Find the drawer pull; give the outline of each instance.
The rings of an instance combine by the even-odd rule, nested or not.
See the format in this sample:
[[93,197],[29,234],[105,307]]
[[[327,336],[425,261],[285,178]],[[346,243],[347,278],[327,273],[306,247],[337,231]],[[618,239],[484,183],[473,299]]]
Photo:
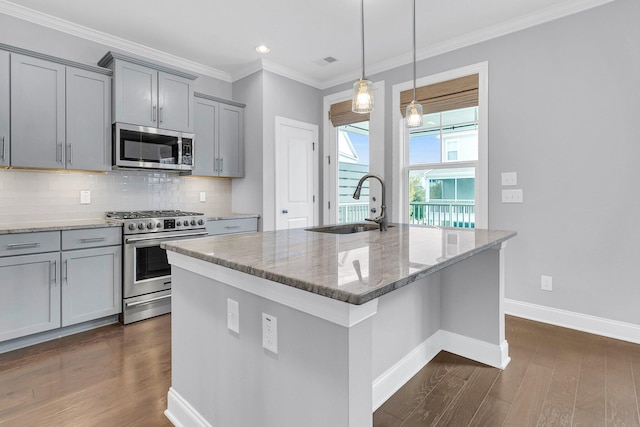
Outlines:
[[34,243],[25,243],[7,244],[7,249],[9,250],[22,249],[35,248],[40,246],[41,244],[37,242],[32,242]]
[[82,243],[92,243],[104,241],[107,239],[104,237],[97,237],[95,238],[81,238],[80,241]]
[[126,303],[126,307],[134,307],[142,305],[144,305],[163,300],[172,298],[171,297],[171,295],[166,295],[158,297],[157,297],[146,300],[135,302],[128,302]]
[[225,226],[225,229],[236,229],[241,228],[240,226],[236,225],[234,226]]

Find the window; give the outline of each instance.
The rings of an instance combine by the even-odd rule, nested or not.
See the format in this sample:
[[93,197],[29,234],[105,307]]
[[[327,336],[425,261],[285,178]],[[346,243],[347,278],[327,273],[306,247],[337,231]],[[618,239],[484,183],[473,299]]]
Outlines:
[[478,158],[478,107],[476,106],[425,115],[423,119],[424,127],[409,132],[408,156],[409,208],[409,223],[451,227],[475,228],[475,209],[476,173]]
[[369,121],[345,125],[336,127],[338,146],[338,223],[347,223],[364,221],[369,215],[369,180],[365,181],[362,188],[360,199],[356,200],[352,197],[360,178],[369,172]]

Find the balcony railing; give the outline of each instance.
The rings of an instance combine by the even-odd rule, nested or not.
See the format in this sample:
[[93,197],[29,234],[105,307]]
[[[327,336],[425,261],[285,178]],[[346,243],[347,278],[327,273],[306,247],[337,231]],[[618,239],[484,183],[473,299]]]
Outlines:
[[475,228],[475,211],[473,202],[467,202],[454,201],[450,202],[414,202],[410,203],[409,216],[409,224],[415,224],[449,227],[468,228]]
[[360,222],[364,221],[364,219],[369,217],[369,209],[368,202],[356,202],[354,203],[340,203],[338,207],[338,223],[345,223]]
[[[475,228],[475,211],[473,202],[467,202],[454,201],[450,202],[414,202],[410,203],[409,212],[409,224],[415,224],[449,227],[468,228]],[[354,203],[340,203],[338,209],[338,222],[343,223],[360,222],[370,216],[368,209],[368,203],[364,202],[358,202]]]

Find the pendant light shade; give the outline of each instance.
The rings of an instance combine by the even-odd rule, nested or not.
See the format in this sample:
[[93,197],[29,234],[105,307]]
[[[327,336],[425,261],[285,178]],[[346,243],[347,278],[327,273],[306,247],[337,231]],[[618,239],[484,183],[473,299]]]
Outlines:
[[360,79],[354,83],[353,88],[352,111],[356,113],[366,114],[373,111],[374,101],[372,86],[372,82],[365,78],[364,47],[364,0],[361,0],[361,30],[362,52],[362,74]]
[[413,0],[413,101],[407,106],[405,118],[407,128],[414,128],[421,127],[423,123],[423,109],[422,105],[416,102],[416,5],[416,1]]

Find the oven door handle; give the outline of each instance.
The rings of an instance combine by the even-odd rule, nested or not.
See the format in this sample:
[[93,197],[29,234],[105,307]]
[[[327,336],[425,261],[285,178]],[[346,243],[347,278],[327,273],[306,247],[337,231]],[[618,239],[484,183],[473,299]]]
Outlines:
[[205,236],[208,234],[205,230],[204,232],[194,233],[188,233],[176,235],[166,236],[149,237],[133,238],[129,238],[125,239],[125,243],[129,244],[130,243],[158,240],[169,240],[174,238],[191,237]]
[[146,300],[135,302],[129,302],[125,303],[126,307],[132,307],[149,304],[158,301],[166,299],[171,298],[171,295],[165,295],[163,296],[157,297]]

